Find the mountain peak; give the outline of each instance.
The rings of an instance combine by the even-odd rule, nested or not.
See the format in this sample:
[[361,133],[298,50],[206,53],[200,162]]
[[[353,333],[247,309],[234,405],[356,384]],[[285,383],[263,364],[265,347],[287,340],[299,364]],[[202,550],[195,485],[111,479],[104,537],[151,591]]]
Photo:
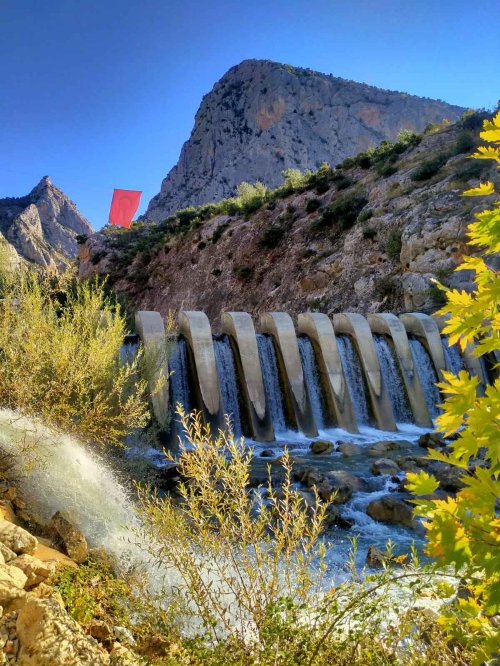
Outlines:
[[406,93],[390,91],[297,67],[266,60],[247,59],[229,69],[202,100],[191,135],[184,145],[178,162],[163,181],[160,193],[153,198],[144,217],[149,221],[160,221],[179,209],[217,201],[234,195],[236,186],[243,181],[254,182],[259,180],[273,189],[282,183],[281,172],[286,169],[315,170],[325,161],[333,165],[368,148],[377,146],[384,139],[396,142],[398,133],[402,128],[420,133],[428,123],[440,122],[445,118],[454,122],[465,110],[441,101],[421,98]]

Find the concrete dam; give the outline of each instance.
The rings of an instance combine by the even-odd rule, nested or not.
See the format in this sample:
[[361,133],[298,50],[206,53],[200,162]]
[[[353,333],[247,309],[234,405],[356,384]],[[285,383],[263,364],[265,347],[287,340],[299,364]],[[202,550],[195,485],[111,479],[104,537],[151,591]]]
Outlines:
[[[442,334],[445,318],[420,313],[363,315],[356,313],[334,314],[331,318],[324,314],[307,312],[299,315],[296,328],[291,317],[282,311],[261,314],[257,333],[251,316],[244,312],[227,312],[222,315],[222,334],[213,335],[208,317],[202,311],[181,311],[178,316],[179,335],[172,353],[161,370],[169,377],[167,384],[152,397],[155,416],[161,424],[170,410],[180,403],[186,412],[197,410],[213,432],[226,428],[225,414],[229,415],[234,436],[246,436],[258,442],[273,442],[280,433],[299,431],[309,438],[317,437],[320,431],[336,427],[356,434],[363,425],[386,431],[395,431],[405,423],[429,429],[439,412],[439,405],[443,398],[436,385],[445,369],[456,374],[463,368],[480,379],[479,392],[488,382],[488,372],[483,360],[476,357],[470,344],[462,353],[457,346],[448,347],[448,339]],[[161,315],[153,310],[136,312],[136,330],[145,348],[166,348],[168,341]]]

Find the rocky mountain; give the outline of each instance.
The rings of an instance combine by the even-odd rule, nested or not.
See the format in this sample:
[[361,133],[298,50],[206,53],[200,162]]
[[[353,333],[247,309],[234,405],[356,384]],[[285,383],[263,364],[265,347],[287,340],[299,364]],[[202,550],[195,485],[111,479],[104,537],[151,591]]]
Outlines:
[[9,197],[0,199],[0,236],[11,245],[11,254],[44,267],[64,268],[77,254],[76,235],[87,235],[93,233],[91,225],[80,213],[73,202],[59,189],[53,185],[49,177],[45,176],[28,195],[21,197]]
[[386,90],[309,70],[264,60],[247,60],[229,70],[202,100],[190,138],[184,145],[178,162],[163,181],[160,193],[152,199],[144,216],[146,221],[160,221],[179,209],[221,200],[234,194],[235,187],[243,181],[254,182],[259,180],[272,188],[281,183],[281,171],[292,168],[315,170],[325,161],[333,165],[369,147],[376,146],[384,139],[395,141],[401,128],[420,133],[428,124],[446,120],[455,121],[465,109],[438,101]]
[[265,311],[285,311],[294,314],[308,310],[326,312],[431,311],[439,306],[442,294],[432,282],[432,278],[461,289],[471,288],[469,271],[452,272],[470,250],[467,244],[467,227],[476,211],[486,208],[486,200],[460,197],[460,192],[484,180],[497,178],[493,161],[466,159],[477,142],[477,117],[469,122],[461,122],[424,135],[418,145],[402,151],[399,144],[389,151],[385,162],[369,162],[364,155],[344,163],[343,169],[327,170],[320,179],[297,188],[287,196],[274,196],[264,201],[256,211],[220,215],[207,219],[195,217],[183,225],[182,215],[156,225],[140,225],[124,234],[96,234],[80,247],[80,275],[85,276],[97,273],[108,275],[116,290],[125,295],[135,309],[159,310],[165,316],[170,309],[204,310],[217,328],[221,311],[247,311],[256,316]]

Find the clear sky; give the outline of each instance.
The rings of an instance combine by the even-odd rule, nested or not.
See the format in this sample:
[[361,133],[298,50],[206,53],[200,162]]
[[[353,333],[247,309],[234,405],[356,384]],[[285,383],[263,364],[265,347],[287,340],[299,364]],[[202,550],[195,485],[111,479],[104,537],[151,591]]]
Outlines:
[[201,98],[230,67],[248,58],[268,59],[304,67],[381,87],[444,100],[467,107],[494,107],[500,97],[500,3],[465,0],[164,0],[0,0],[0,197],[25,195],[45,174],[70,197],[97,230],[106,223],[113,188],[144,190],[139,212],[143,212],[150,198],[159,191],[160,183],[177,160],[184,140],[188,139]]

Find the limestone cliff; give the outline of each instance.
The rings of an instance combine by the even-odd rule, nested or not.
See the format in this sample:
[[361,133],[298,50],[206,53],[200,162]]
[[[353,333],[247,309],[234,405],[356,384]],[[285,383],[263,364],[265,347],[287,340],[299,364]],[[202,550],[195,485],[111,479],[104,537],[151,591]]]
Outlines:
[[0,232],[18,255],[30,262],[40,265],[45,268],[50,267],[64,268],[77,255],[77,245],[76,238],[78,234],[87,235],[93,233],[91,225],[80,213],[73,202],[59,189],[53,185],[49,177],[45,176],[35,188],[26,196],[0,199]]
[[144,217],[148,221],[159,221],[181,208],[213,202],[234,194],[235,187],[243,181],[253,182],[260,180],[270,187],[279,186],[281,170],[295,168],[316,170],[324,160],[333,165],[386,139],[394,141],[402,128],[420,132],[430,123],[440,122],[445,118],[453,122],[462,114],[463,109],[443,102],[385,90],[308,70],[263,60],[246,60],[228,71],[202,100],[190,138],[184,145],[178,162],[163,181],[160,193],[153,198]]

